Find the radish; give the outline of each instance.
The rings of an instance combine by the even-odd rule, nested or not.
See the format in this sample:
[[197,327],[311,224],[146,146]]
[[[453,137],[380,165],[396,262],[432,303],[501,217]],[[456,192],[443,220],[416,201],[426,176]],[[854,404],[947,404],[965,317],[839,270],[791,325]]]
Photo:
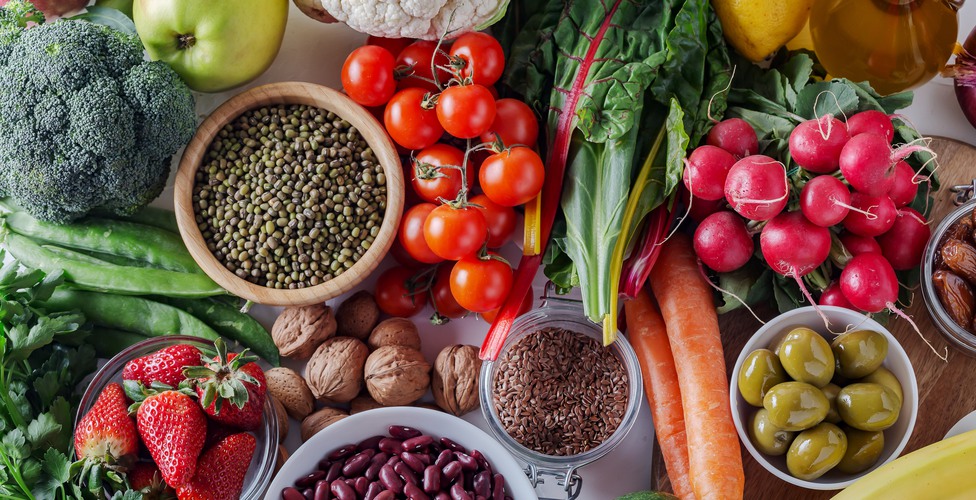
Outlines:
[[844,228],[848,231],[857,235],[874,237],[887,232],[894,224],[897,212],[893,202],[886,196],[872,196],[858,192],[854,192],[851,197],[851,209],[843,223]]
[[869,133],[882,136],[890,144],[894,136],[894,128],[890,117],[886,114],[877,110],[867,110],[855,114],[847,120],[848,131],[851,137],[864,133]]
[[688,210],[688,214],[692,220],[699,222],[703,221],[706,217],[725,208],[727,203],[724,197],[719,200],[705,200],[695,197],[691,197],[686,189],[682,186],[679,194],[681,202]]
[[909,164],[904,161],[899,161],[896,165],[893,185],[888,195],[897,208],[903,207],[913,202],[917,194],[918,189],[918,185],[915,181],[916,177],[914,169]]
[[796,126],[789,136],[789,146],[790,154],[795,162],[803,168],[811,172],[823,174],[832,173],[838,169],[838,162],[842,149],[850,138],[846,124],[829,115],[825,115],[818,119],[805,121]]
[[828,175],[813,177],[801,190],[799,203],[802,212],[807,219],[818,226],[829,227],[839,223],[849,214],[851,195],[847,187],[840,180]]
[[695,149],[689,157],[684,170],[683,181],[688,191],[698,198],[711,201],[723,199],[724,195],[724,185],[729,171],[736,162],[736,158],[730,153],[716,146],[704,145]]
[[757,154],[759,150],[758,139],[755,131],[749,123],[739,118],[729,118],[714,125],[707,135],[706,144],[718,147],[732,154],[738,159]]
[[921,262],[925,247],[931,235],[931,231],[922,214],[910,208],[906,207],[899,211],[894,224],[891,229],[879,237],[878,241],[883,255],[895,270],[907,270],[917,267]]
[[729,272],[740,268],[750,260],[754,250],[754,243],[742,218],[730,211],[723,211],[712,214],[703,220],[695,232],[693,241],[695,252],[704,264],[718,272]]
[[882,248],[874,238],[850,233],[843,233],[839,238],[848,253],[854,256],[864,253],[882,253]]
[[839,282],[835,280],[830,283],[824,290],[821,295],[819,301],[819,305],[824,306],[833,306],[842,307],[853,310],[857,310],[844,296],[840,287]]
[[[831,246],[830,230],[812,223],[805,218],[801,212],[795,211],[779,214],[767,223],[760,234],[760,248],[763,256],[769,266],[780,275],[793,278],[808,301],[820,312],[815,302],[800,277],[808,274],[822,264],[828,258]],[[826,325],[828,319],[821,313]]]
[[763,155],[750,155],[736,162],[728,174],[724,188],[726,198],[734,210],[748,219],[755,221],[769,220],[779,214],[787,204],[789,192],[786,171],[782,163]]
[[893,152],[889,142],[882,136],[870,133],[853,136],[844,147],[840,157],[840,169],[844,177],[853,188],[863,193],[874,196],[886,195],[891,189],[894,183],[896,159],[893,158]]

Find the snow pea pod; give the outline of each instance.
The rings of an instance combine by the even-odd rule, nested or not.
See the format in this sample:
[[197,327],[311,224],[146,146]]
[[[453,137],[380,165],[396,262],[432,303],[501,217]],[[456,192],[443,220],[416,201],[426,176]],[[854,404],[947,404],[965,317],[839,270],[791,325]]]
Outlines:
[[51,311],[65,311],[78,310],[96,326],[140,334],[144,336],[189,335],[215,341],[219,336],[215,331],[201,320],[186,312],[174,307],[140,297],[58,288],[44,304]]
[[202,299],[186,299],[166,297],[155,297],[151,299],[182,309],[205,322],[221,335],[238,342],[263,358],[273,366],[279,366],[280,362],[278,349],[268,331],[253,317],[228,304],[210,298]]
[[80,288],[129,295],[160,295],[193,298],[212,296],[227,293],[206,275],[158,269],[94,263],[65,257],[63,251],[59,254],[46,249],[28,238],[6,230],[1,236],[0,245],[27,266],[41,269],[47,272],[62,269],[68,282],[72,283]]
[[[147,206],[132,214],[133,215],[117,218],[120,220],[125,220],[165,230],[178,235],[179,231],[175,216],[172,211],[151,206]],[[110,218],[116,218],[112,216],[107,216]]]

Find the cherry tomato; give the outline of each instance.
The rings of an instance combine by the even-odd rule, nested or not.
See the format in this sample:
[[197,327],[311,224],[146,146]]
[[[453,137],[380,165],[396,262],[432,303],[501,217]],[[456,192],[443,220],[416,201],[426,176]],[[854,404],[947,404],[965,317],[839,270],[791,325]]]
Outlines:
[[437,113],[434,109],[424,109],[424,102],[426,91],[419,88],[409,88],[400,91],[393,95],[386,107],[384,114],[384,123],[387,130],[396,143],[408,149],[422,149],[432,145],[440,139],[444,131],[438,120]]
[[431,212],[438,207],[431,203],[421,203],[410,208],[402,217],[398,234],[398,239],[408,254],[417,261],[427,264],[434,264],[444,260],[433,252],[426,242],[424,235],[424,228],[425,222]]
[[488,237],[488,231],[487,224],[483,215],[478,209],[473,207],[455,208],[450,205],[445,204],[436,207],[427,217],[423,227],[424,238],[431,251],[437,256],[450,260],[457,260],[475,253],[486,241]]
[[513,208],[499,205],[495,203],[485,195],[481,194],[473,197],[469,200],[472,204],[480,206],[479,210],[481,211],[486,221],[489,235],[487,243],[487,248],[498,248],[502,246],[510,240],[514,234],[517,222],[517,214]]
[[488,130],[495,117],[495,102],[487,88],[481,85],[474,84],[470,85],[449,87],[440,94],[436,107],[437,117],[444,130],[455,137],[465,139],[477,137]]
[[497,204],[505,206],[514,206],[523,204],[531,200],[538,195],[542,188],[545,174],[545,168],[539,155],[527,147],[517,146],[505,151],[491,155],[482,163],[479,174],[479,181],[484,194]]
[[427,265],[416,260],[409,254],[400,242],[398,238],[394,239],[389,252],[397,263],[404,267],[415,269],[418,269]]
[[451,272],[454,266],[454,262],[443,262],[438,268],[431,289],[431,301],[434,308],[437,313],[445,317],[453,319],[460,318],[469,312],[456,301],[450,289],[450,278]]
[[489,254],[490,258],[482,259],[475,255],[471,255],[460,260],[455,264],[451,274],[451,289],[452,293],[459,304],[470,311],[480,313],[489,311],[500,307],[509,293],[512,285],[513,275],[511,267],[505,262],[497,259],[494,254]]
[[496,114],[493,122],[488,131],[480,135],[480,141],[493,144],[499,138],[505,146],[523,145],[531,148],[535,146],[538,139],[538,123],[534,114],[530,107],[522,101],[510,98],[496,100]]
[[459,36],[452,46],[450,54],[464,60],[467,64],[460,74],[464,77],[470,77],[474,83],[491,86],[499,80],[503,72],[505,63],[503,50],[499,42],[493,37],[487,34],[478,32],[472,32]]
[[420,311],[427,304],[427,292],[416,289],[413,282],[417,271],[406,267],[394,267],[387,270],[380,275],[376,283],[375,296],[378,307],[388,315],[402,317],[409,317]]
[[[534,297],[534,291],[530,288],[523,300],[520,306],[517,316],[520,316],[529,312],[532,308]],[[500,311],[500,307],[486,312],[478,314],[482,319],[490,324],[495,322],[497,315]]]
[[[412,168],[408,176],[415,192],[424,200],[434,203],[439,203],[441,198],[449,201],[455,199],[462,185],[461,170],[454,168],[445,168],[435,169],[434,167],[449,165],[460,167],[464,162],[464,153],[455,147],[439,143],[422,150],[411,160]],[[469,162],[465,176],[469,187],[473,179],[473,170]]]
[[358,48],[352,51],[347,58],[341,70],[341,80],[344,91],[354,101],[364,106],[380,106],[389,101],[396,89],[396,82],[394,76],[394,67],[395,61],[392,54],[382,47],[367,45]]
[[[402,50],[397,57],[395,66],[399,68],[406,67],[412,67],[412,75],[401,79],[398,83],[398,88],[418,87],[433,92],[439,92],[439,88],[429,80],[433,80],[431,63],[436,54],[435,64],[439,67],[445,67],[449,66],[449,60],[445,52],[445,45],[441,47],[440,52],[436,51],[437,42],[420,40],[412,43]],[[441,85],[446,85],[451,77],[449,72],[442,69],[437,69],[438,81]]]
[[372,35],[367,37],[366,45],[380,46],[386,49],[396,58],[403,50],[405,48],[415,41],[410,38],[388,38],[373,36]]

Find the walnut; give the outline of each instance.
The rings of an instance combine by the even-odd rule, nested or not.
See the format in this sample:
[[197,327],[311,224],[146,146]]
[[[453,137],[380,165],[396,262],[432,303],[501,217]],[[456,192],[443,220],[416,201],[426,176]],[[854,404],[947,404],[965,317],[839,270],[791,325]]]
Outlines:
[[286,411],[280,400],[272,397],[273,406],[275,410],[275,415],[278,425],[279,442],[283,442],[287,437],[289,430],[289,419]]
[[403,318],[390,318],[379,323],[372,331],[367,342],[370,349],[373,350],[383,346],[402,346],[411,348],[417,350],[421,350],[421,342],[418,330],[416,326],[411,320]]
[[264,372],[268,391],[276,401],[280,402],[290,416],[300,421],[310,414],[314,408],[314,398],[305,380],[294,370],[284,367],[275,367]]
[[281,468],[288,459],[290,455],[287,449],[283,444],[278,446],[277,456],[274,468],[274,473],[277,474]]
[[380,311],[373,295],[366,291],[359,291],[351,296],[338,306],[335,317],[338,335],[354,337],[365,341],[379,320]]
[[424,358],[420,351],[408,347],[398,346],[382,346],[369,355],[366,361],[365,370],[365,379],[368,392],[377,402],[386,406],[408,405],[423,396],[430,384],[430,365]]
[[444,410],[457,416],[467,413],[479,407],[479,391],[478,384],[482,361],[479,357],[479,351],[477,347],[466,345],[452,345],[444,348],[435,359],[432,381],[432,391],[435,402]]
[[315,304],[310,306],[294,307],[288,307],[278,316],[272,328],[271,335],[282,356],[298,359],[308,359],[320,344],[334,335],[336,331],[336,322],[331,308],[323,304]]
[[362,387],[364,372],[364,366],[368,353],[368,348],[359,340],[349,337],[335,337],[328,340],[318,347],[305,368],[305,378],[314,397],[327,402],[338,403],[347,403],[358,395]]
[[352,415],[373,409],[382,408],[385,406],[377,402],[367,394],[365,394],[357,397],[350,402],[350,414]]
[[346,412],[339,409],[326,407],[308,416],[302,421],[301,430],[301,436],[302,442],[308,441],[315,434],[338,421],[349,416]]

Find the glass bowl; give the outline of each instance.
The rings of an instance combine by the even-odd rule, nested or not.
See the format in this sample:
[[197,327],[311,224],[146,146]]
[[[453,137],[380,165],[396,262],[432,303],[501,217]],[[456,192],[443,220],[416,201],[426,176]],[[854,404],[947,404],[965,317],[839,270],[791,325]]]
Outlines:
[[[479,384],[479,392],[481,408],[492,434],[514,455],[528,465],[526,472],[535,486],[542,481],[539,476],[546,475],[556,477],[558,483],[565,488],[571,499],[578,495],[581,479],[576,473],[577,469],[601,458],[620,445],[636,421],[643,391],[638,361],[634,350],[622,335],[618,335],[616,342],[607,347],[621,361],[628,376],[628,402],[623,418],[618,427],[609,438],[594,448],[579,454],[563,456],[547,455],[523,446],[504,430],[493,403],[492,385],[498,366],[497,361],[485,361],[482,366]],[[602,342],[603,330],[587,319],[579,306],[555,303],[527,313],[516,319],[499,355],[499,359],[522,338],[545,328],[559,328],[583,334]]]
[[[113,382],[122,383],[122,372],[126,363],[135,358],[150,354],[166,347],[179,344],[187,344],[195,346],[207,355],[216,355],[212,342],[190,336],[163,336],[151,338],[133,345],[116,355],[97,371],[81,399],[75,421],[75,426],[90,409],[106,385]],[[273,477],[278,447],[278,423],[270,393],[265,402],[263,414],[263,425],[252,433],[256,439],[256,449],[246,476],[240,499],[245,500],[256,500],[262,497]]]
[[948,214],[935,229],[925,248],[923,259],[921,282],[922,296],[935,326],[951,344],[965,354],[976,357],[976,336],[965,329],[955,322],[944,308],[933,286],[932,277],[935,271],[934,264],[935,257],[950,227],[962,219],[971,215],[976,207],[976,198],[960,206]]

